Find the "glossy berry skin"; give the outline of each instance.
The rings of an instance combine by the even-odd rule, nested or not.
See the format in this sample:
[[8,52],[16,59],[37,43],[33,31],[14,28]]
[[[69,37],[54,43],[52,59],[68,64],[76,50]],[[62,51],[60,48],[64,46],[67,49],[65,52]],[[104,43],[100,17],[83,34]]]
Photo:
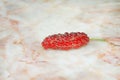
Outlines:
[[67,50],[72,49],[79,48],[85,45],[89,42],[89,38],[85,33],[81,32],[72,32],[70,33],[66,32],[63,34],[59,34],[61,33],[57,34],[51,35],[45,38],[42,43],[41,43],[45,50],[46,49],[56,49]]

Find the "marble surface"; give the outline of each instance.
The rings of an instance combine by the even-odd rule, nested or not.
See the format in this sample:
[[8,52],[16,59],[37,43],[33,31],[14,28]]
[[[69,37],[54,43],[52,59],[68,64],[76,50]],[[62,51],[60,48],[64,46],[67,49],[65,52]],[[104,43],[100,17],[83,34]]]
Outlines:
[[[0,0],[0,80],[120,80],[120,0],[64,0]],[[91,38],[98,38],[105,39],[107,42],[97,41],[90,41],[88,45],[78,49],[66,51],[58,50],[44,50],[41,45],[41,43],[46,36],[57,33],[72,32],[77,32],[75,31],[85,32]]]

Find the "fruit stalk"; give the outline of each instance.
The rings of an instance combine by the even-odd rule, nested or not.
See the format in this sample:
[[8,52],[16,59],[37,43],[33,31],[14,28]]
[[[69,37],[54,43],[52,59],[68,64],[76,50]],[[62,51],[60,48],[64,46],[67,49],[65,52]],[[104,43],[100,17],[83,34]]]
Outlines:
[[99,38],[90,38],[90,40],[95,41],[103,41],[103,42],[107,40]]

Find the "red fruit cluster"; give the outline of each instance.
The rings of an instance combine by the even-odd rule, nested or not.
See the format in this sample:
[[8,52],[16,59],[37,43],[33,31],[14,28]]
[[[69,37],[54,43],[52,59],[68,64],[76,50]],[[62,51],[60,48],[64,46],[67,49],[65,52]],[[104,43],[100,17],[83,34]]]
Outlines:
[[81,32],[72,32],[70,33],[66,32],[63,34],[59,34],[61,33],[57,34],[51,35],[47,37],[43,40],[42,45],[45,49],[50,49],[48,48],[53,49],[58,49],[67,50],[77,48],[79,48],[85,45],[89,42],[89,38],[85,33]]

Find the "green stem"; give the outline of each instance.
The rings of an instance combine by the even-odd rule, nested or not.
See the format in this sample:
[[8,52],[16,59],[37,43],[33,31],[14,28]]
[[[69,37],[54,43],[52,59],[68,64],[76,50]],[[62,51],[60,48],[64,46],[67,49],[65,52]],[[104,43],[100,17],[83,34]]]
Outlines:
[[107,41],[105,39],[97,38],[90,38],[90,40],[99,41]]

